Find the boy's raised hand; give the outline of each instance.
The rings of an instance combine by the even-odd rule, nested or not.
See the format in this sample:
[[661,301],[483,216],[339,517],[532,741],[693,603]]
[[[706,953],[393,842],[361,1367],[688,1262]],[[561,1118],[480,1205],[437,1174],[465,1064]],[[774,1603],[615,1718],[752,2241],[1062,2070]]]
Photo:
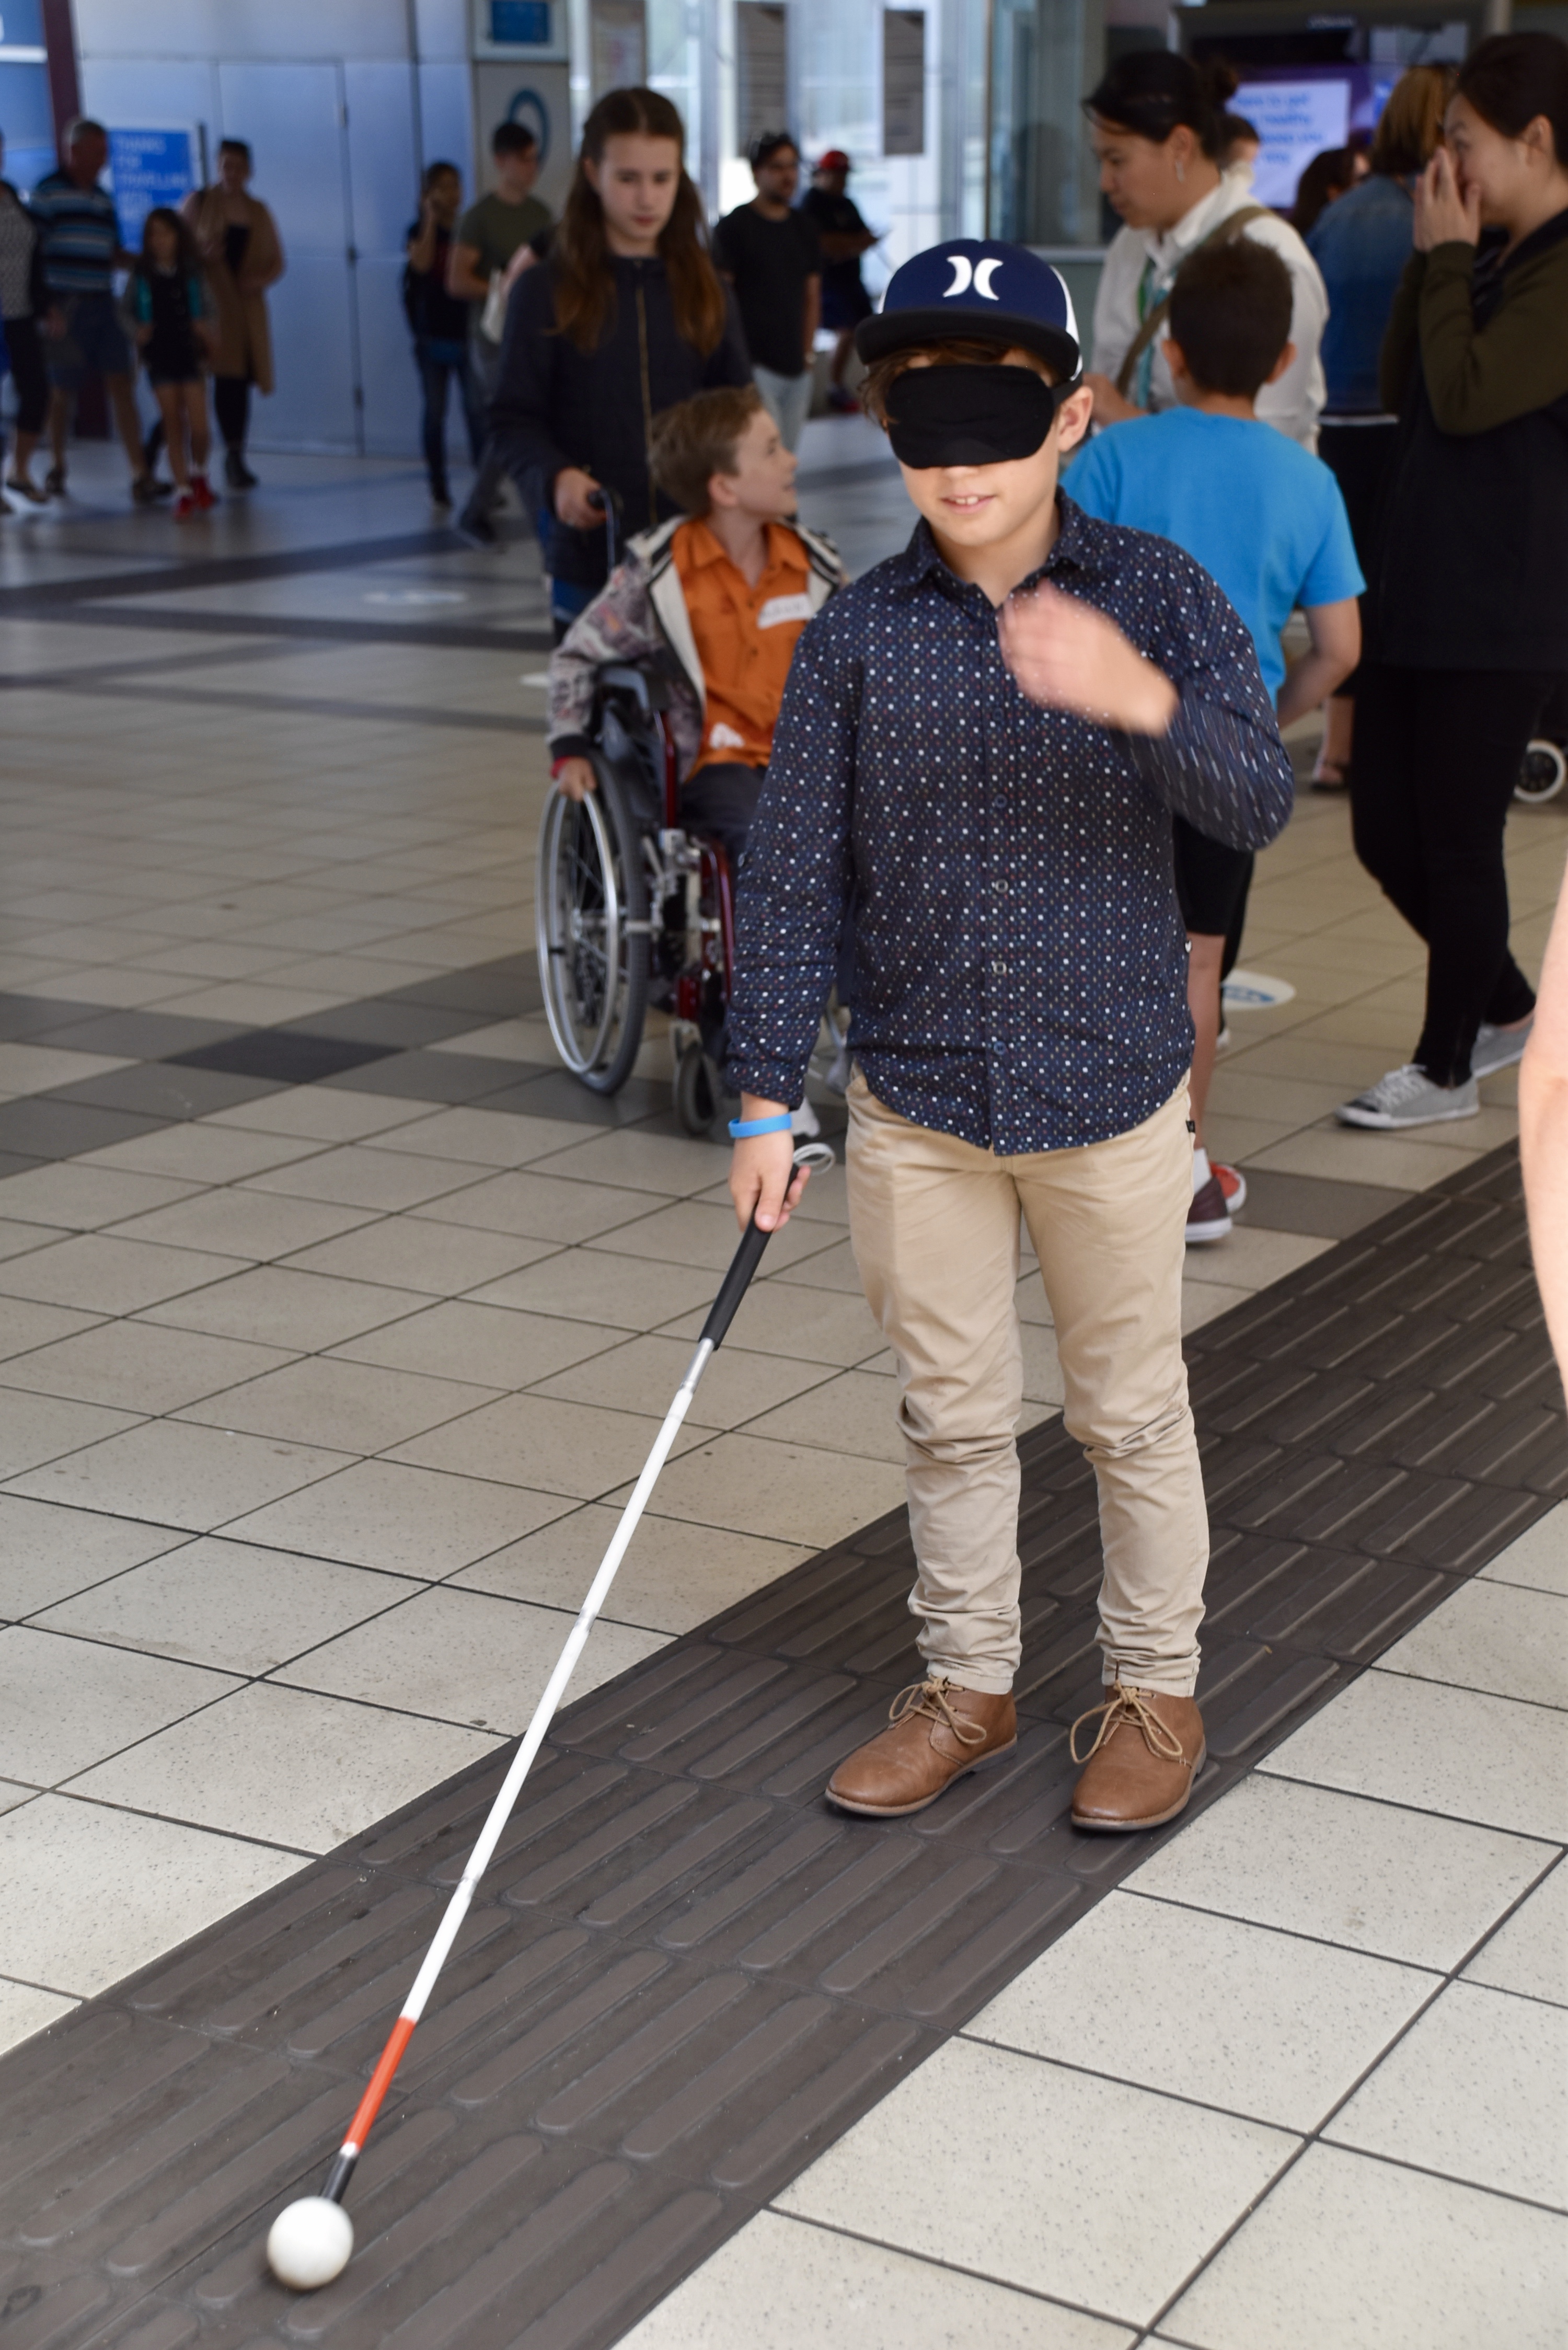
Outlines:
[[998,630],[1002,658],[1023,693],[1044,706],[1064,710],[1099,723],[1138,734],[1159,735],[1166,733],[1180,703],[1176,688],[1157,666],[1143,657],[1108,618],[1089,603],[1043,583],[1026,595],[1012,595],[998,613]]

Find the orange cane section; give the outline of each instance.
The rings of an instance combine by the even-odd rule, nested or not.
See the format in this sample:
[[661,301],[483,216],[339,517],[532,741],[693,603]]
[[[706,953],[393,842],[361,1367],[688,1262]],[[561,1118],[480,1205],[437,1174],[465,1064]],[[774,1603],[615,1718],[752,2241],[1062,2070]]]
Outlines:
[[393,2027],[380,2058],[353,2118],[341,2150],[343,2154],[357,2157],[360,2151],[416,2026],[416,2019],[400,2016]]

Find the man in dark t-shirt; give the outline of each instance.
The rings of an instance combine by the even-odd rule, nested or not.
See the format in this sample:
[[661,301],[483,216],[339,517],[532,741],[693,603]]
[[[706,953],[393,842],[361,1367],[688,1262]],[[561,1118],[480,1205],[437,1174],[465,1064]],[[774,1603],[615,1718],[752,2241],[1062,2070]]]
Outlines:
[[801,173],[799,151],[787,133],[766,134],[753,144],[751,160],[757,197],[726,215],[713,234],[715,265],[734,287],[756,385],[787,449],[795,450],[810,407],[814,350],[821,307],[822,265],[815,227],[794,204]]
[[829,405],[841,411],[857,412],[859,404],[843,381],[857,323],[872,314],[873,306],[861,276],[860,257],[878,242],[846,192],[846,183],[852,167],[848,154],[834,149],[821,157],[800,210],[816,229],[823,258],[822,324],[838,335],[830,367]]

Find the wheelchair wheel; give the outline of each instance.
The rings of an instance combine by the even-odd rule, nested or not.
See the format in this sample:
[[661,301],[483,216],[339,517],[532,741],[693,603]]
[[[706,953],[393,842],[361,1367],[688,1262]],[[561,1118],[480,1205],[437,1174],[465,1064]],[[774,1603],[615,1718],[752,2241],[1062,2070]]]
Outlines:
[[1568,778],[1568,760],[1562,746],[1548,739],[1536,739],[1527,745],[1519,779],[1514,788],[1514,799],[1528,805],[1542,805],[1555,797]]
[[599,788],[581,803],[551,792],[540,835],[536,902],[536,941],[545,1006],[553,1038],[566,1066],[589,1088],[607,1095],[626,1082],[640,1045],[648,999],[649,952],[648,895],[641,837],[617,775],[606,762],[595,760]]
[[681,1053],[675,1068],[672,1091],[674,1110],[685,1132],[697,1138],[713,1134],[724,1112],[726,1100],[719,1067],[700,1045],[691,1044]]

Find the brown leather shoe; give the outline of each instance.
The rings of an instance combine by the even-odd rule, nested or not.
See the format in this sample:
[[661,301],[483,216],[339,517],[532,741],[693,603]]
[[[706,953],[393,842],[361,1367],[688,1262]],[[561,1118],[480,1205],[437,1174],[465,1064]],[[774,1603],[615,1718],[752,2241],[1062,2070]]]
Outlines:
[[965,1689],[947,1679],[929,1679],[901,1691],[889,1711],[889,1726],[839,1764],[826,1788],[827,1798],[844,1811],[885,1818],[918,1812],[933,1803],[952,1781],[1014,1749],[1017,1742],[1015,1708],[1012,1695],[992,1695]]
[[[1072,1822],[1080,1828],[1106,1832],[1127,1832],[1153,1828],[1177,1816],[1187,1805],[1194,1779],[1207,1755],[1201,1714],[1194,1699],[1116,1683],[1109,1688],[1103,1704],[1085,1712],[1074,1725],[1070,1745],[1073,1760],[1086,1764],[1074,1794]],[[1079,1729],[1098,1715],[1099,1728],[1086,1756],[1078,1754]]]

